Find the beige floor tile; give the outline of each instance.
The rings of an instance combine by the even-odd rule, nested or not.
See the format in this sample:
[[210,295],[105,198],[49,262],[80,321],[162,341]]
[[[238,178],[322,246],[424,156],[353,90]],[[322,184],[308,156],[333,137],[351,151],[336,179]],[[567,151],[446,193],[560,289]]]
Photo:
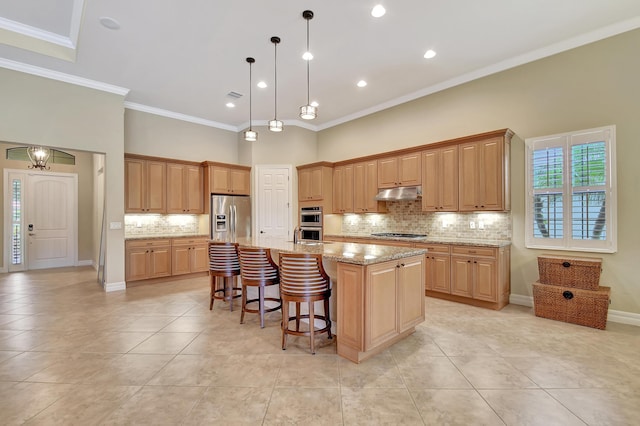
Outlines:
[[82,381],[83,383],[87,383],[105,385],[145,385],[152,378],[173,359],[173,355],[139,354],[125,354],[106,363],[99,370]]
[[228,357],[224,355],[177,355],[160,371],[149,381],[148,385],[193,386],[209,386],[212,382],[216,375],[216,366],[225,362]]
[[183,350],[199,333],[163,333],[157,333],[147,339],[131,350],[130,353],[163,354],[176,354]]
[[423,390],[412,390],[410,392],[421,415],[426,425],[449,425],[453,426],[457,425],[461,426],[474,425],[504,425],[504,423],[495,412],[475,390],[439,389],[436,390],[427,389]]
[[576,368],[573,363],[560,359],[552,357],[505,357],[504,360],[524,374],[539,386],[543,388],[571,388],[592,387],[597,384],[597,380],[594,380],[589,372],[584,369]]
[[583,422],[564,406],[543,390],[527,389],[512,389],[508,390],[479,390],[480,394],[507,425],[522,426],[548,426],[552,425],[565,426],[579,425],[584,426]]
[[42,411],[28,422],[29,425],[76,425],[80,426],[97,425],[107,416],[132,397],[140,388],[136,386],[104,386],[96,387],[92,385],[74,385],[66,395]]
[[614,389],[552,389],[547,392],[590,426],[603,425],[615,425],[623,426],[637,424],[640,422],[640,392],[634,391],[622,391]]
[[420,363],[415,366],[400,366],[400,373],[407,388],[411,390],[414,389],[470,389],[471,385],[465,377],[447,357],[425,357],[424,362]]
[[42,370],[59,362],[69,357],[69,354],[42,352],[22,352],[15,356],[0,363],[0,381],[22,381]]
[[378,424],[399,425],[420,425],[424,424],[409,392],[405,389],[372,389],[343,387],[341,399],[344,423],[350,425],[374,425]]
[[73,385],[63,384],[33,383],[22,383],[5,383],[0,389],[0,405],[1,421],[3,425],[17,425],[22,424],[32,417],[33,417],[59,399],[69,394],[73,390]]
[[1,369],[2,362],[9,359],[22,353],[23,352],[17,351],[0,351],[0,367]]
[[101,425],[180,425],[201,398],[207,388],[200,387],[167,387],[145,386],[102,421]]
[[3,314],[1,310],[0,313],[0,326],[1,326],[5,329],[17,329],[15,328],[10,326],[10,324],[18,320],[28,317],[29,315],[4,314]]
[[193,332],[198,333],[208,329],[216,327],[216,325],[209,317],[203,316],[183,316],[177,318],[159,331],[165,332]]
[[34,382],[61,383],[82,383],[89,377],[102,369],[105,364],[120,357],[120,355],[114,354],[90,353],[75,353],[61,358],[56,362],[51,365],[28,377],[25,381]]
[[40,331],[28,330],[16,335],[0,340],[0,350],[17,351],[25,351],[32,350],[44,342],[53,335],[53,332]]
[[391,388],[405,388],[405,386],[399,370],[391,354],[387,351],[372,358],[368,359],[361,363],[357,364],[342,358],[339,360],[340,378],[340,383],[342,387]]
[[269,402],[271,398],[272,388],[224,387],[226,388],[208,388],[203,396],[184,421],[184,425],[254,425],[261,424],[265,416]]
[[92,338],[87,339],[86,343],[79,350],[86,352],[111,353],[126,353],[150,337],[153,333],[143,332],[120,332],[115,331],[111,332],[96,333]]
[[173,316],[162,316],[152,315],[150,316],[139,316],[134,319],[125,326],[119,329],[119,331],[144,332],[158,332],[179,317]]
[[503,359],[499,357],[450,357],[451,360],[473,386],[477,389],[512,389],[537,388],[538,386],[526,376],[508,363]]
[[325,389],[321,388],[277,388],[273,390],[263,425],[297,424],[302,425],[343,425],[341,405],[340,389],[336,388]]
[[284,360],[277,378],[276,383],[276,387],[304,387],[335,388],[339,387],[340,381],[337,357],[317,354],[315,356],[307,355],[299,355],[287,356]]

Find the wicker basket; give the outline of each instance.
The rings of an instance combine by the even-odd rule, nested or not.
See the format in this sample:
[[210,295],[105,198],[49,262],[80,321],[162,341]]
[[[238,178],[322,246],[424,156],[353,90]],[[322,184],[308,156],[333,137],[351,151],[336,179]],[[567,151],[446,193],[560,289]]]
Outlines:
[[605,330],[610,298],[610,287],[600,287],[594,291],[544,284],[537,282],[533,284],[534,309],[535,315],[541,317]]
[[588,290],[597,291],[599,287],[599,283],[602,266],[602,258],[596,258],[568,257],[558,256],[538,256],[539,282],[545,284],[567,287],[578,288]]

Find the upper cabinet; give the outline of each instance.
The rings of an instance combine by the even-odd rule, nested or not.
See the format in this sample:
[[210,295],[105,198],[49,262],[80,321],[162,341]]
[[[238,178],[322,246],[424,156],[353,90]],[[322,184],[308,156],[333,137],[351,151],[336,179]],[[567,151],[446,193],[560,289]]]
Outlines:
[[401,186],[415,186],[421,184],[421,160],[420,153],[413,153],[402,155],[382,158],[378,160],[378,188],[389,188]]
[[125,213],[166,213],[166,163],[163,161],[159,161],[136,158],[125,158]]
[[432,149],[423,152],[422,159],[422,210],[434,212],[445,211],[458,211],[458,146],[454,145],[447,147]]
[[205,162],[205,184],[206,194],[209,195],[212,193],[234,195],[250,195],[250,174],[251,168],[247,166],[233,165],[228,165],[220,163]]
[[298,200],[300,206],[322,206],[325,212],[329,213],[333,211],[332,193],[333,191],[333,163],[322,163],[309,164],[297,167],[298,173]]
[[195,165],[172,163],[167,163],[167,213],[203,214],[204,210],[203,172],[201,165]]
[[354,164],[346,164],[348,165],[337,166],[334,168],[333,175],[333,213],[354,213]]
[[509,177],[511,132],[507,131],[504,135],[492,137],[472,142],[460,143],[459,148],[459,211],[510,211],[510,194]]
[[386,202],[382,201],[377,201],[375,198],[378,192],[378,167],[376,159],[353,164],[354,172],[354,213],[361,213],[387,212]]

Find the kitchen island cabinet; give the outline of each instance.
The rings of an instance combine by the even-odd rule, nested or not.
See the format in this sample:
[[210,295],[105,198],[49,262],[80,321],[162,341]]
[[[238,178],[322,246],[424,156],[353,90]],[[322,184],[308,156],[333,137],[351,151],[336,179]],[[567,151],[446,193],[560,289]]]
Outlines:
[[270,248],[275,261],[279,252],[309,253],[322,254],[324,268],[332,278],[332,291],[336,297],[337,349],[338,355],[358,363],[379,353],[415,331],[415,326],[424,321],[425,316],[424,293],[424,249],[367,244],[347,243],[328,243],[298,244],[271,237],[238,238],[239,245]]

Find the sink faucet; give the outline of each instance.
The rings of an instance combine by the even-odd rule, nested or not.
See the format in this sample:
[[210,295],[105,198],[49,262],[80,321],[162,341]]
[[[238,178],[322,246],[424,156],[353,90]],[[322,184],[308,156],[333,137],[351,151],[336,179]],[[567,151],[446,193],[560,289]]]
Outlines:
[[299,235],[299,228],[297,227],[295,227],[293,231],[293,243],[296,244],[298,243]]

